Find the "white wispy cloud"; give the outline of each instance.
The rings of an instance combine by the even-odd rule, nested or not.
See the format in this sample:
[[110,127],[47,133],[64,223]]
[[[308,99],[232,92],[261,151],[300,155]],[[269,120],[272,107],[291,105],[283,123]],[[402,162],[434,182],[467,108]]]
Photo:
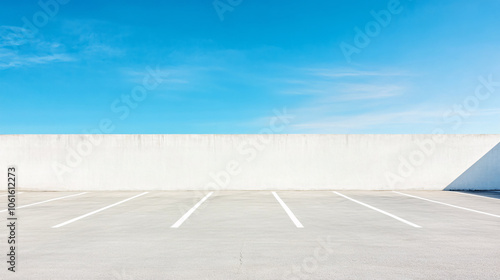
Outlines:
[[117,27],[111,25],[105,22],[101,22],[92,20],[80,20],[63,22],[59,38],[50,40],[45,39],[39,34],[35,36],[23,27],[0,25],[0,69],[4,69],[37,65],[59,62],[65,62],[91,59],[105,57],[117,57],[122,56],[126,53],[124,49],[118,47],[113,43],[121,38],[125,32],[116,32]]
[[[443,117],[446,109],[437,107],[432,108],[426,108],[422,103],[420,106],[397,111],[379,111],[348,115],[336,114],[330,111],[324,110],[324,107],[301,107],[290,111],[295,115],[298,116],[296,121],[291,125],[291,129],[296,132],[307,133],[330,133],[333,131],[342,131],[346,133],[359,133],[365,131],[371,131],[383,128],[400,126],[408,128],[414,127],[420,125],[427,125],[432,124],[436,128],[443,128],[453,132],[453,124],[445,121]],[[478,117],[485,117],[500,116],[500,109],[485,108],[472,112],[469,118],[462,119],[463,123],[472,124],[476,122]],[[429,129],[428,133],[433,132]]]
[[0,56],[0,69],[12,68],[40,64],[45,64],[53,62],[63,62],[74,61],[74,58],[68,55],[64,54],[39,55],[35,56],[23,55],[19,55],[15,53],[12,53],[4,56]]
[[130,77],[130,81],[134,83],[138,83],[142,81],[142,79],[152,71],[156,77],[160,78],[163,80],[162,84],[186,84],[190,83],[190,76],[199,70],[195,67],[180,66],[174,67],[161,67],[158,65],[155,66],[147,66],[151,70],[143,69],[123,69],[124,74]]
[[332,68],[334,69],[324,68],[306,68],[305,70],[311,74],[317,76],[328,78],[334,78],[357,77],[361,77],[392,76],[401,76],[408,75],[408,73],[401,72],[387,71],[367,71],[352,69],[338,69]]
[[500,115],[500,109],[494,108],[495,109],[489,108],[491,109],[483,109],[476,112],[473,114],[484,116],[493,116]]
[[82,53],[87,56],[93,56],[97,55],[108,56],[121,56],[125,54],[126,53],[123,49],[104,44],[105,43],[93,42],[88,43],[83,49]]
[[346,84],[341,86],[341,90],[344,94],[337,97],[338,100],[358,100],[379,99],[388,98],[398,96],[403,94],[406,89],[402,86],[390,84],[377,85],[371,84]]
[[56,62],[64,62],[76,60],[72,56],[62,51],[63,47],[60,43],[46,41],[39,38],[31,37],[26,29],[20,27],[10,26],[0,26],[0,69],[14,68],[18,67],[51,63]]
[[312,88],[291,88],[293,89],[289,89],[281,90],[280,92],[281,94],[294,95],[323,95],[331,92],[329,88],[318,89]]
[[29,42],[29,39],[26,34],[27,30],[23,28],[14,26],[0,26],[0,48],[7,47],[11,47],[23,45]]
[[300,68],[284,79],[278,80],[283,86],[278,92],[282,94],[293,95],[306,95],[324,102],[354,101],[384,99],[395,97],[405,94],[409,90],[408,85],[403,83],[401,77],[407,75],[404,71],[368,71],[352,69],[318,68]]
[[121,47],[120,43],[123,38],[129,35],[129,31],[127,27],[106,21],[86,18],[88,19],[79,19],[65,20],[61,21],[61,33],[66,35],[66,42],[71,45],[71,49],[78,53],[83,57],[118,57],[126,54],[126,48]]
[[442,112],[428,107],[402,109],[400,97],[412,94],[412,87],[407,78],[410,74],[404,71],[342,69],[321,67],[308,67],[291,73],[280,81],[281,87],[278,92],[282,94],[293,95],[301,95],[301,102],[290,108],[291,112],[297,116],[296,121],[291,127],[295,132],[318,133],[331,133],[332,131],[357,132],[384,126],[408,124],[415,124],[434,123],[437,117],[441,117]]
[[322,131],[330,131],[336,129],[348,129],[354,131],[354,130],[365,129],[374,127],[387,126],[397,124],[412,124],[435,123],[436,119],[442,117],[442,112],[438,111],[408,110],[409,111],[389,112],[376,112],[350,116],[339,116],[319,117],[308,120],[292,125],[294,129],[300,130],[321,132]]
[[321,102],[352,101],[370,100],[390,98],[402,95],[408,90],[407,87],[396,84],[374,84],[369,82],[363,83],[339,83],[319,81],[311,81],[310,84],[302,85],[298,85],[280,91],[281,94],[294,95],[308,95],[314,98],[321,99]]

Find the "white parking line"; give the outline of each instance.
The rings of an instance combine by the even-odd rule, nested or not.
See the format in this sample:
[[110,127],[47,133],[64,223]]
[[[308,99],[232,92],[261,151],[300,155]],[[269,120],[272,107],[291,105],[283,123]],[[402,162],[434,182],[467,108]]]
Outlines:
[[292,221],[293,221],[297,228],[303,228],[303,226],[293,213],[287,206],[280,198],[276,193],[277,192],[272,192],[272,193],[277,200],[284,209]]
[[[6,196],[9,195],[8,193],[6,194],[0,195],[0,197]],[[16,194],[21,194],[24,192],[16,192]]]
[[52,227],[53,228],[58,228],[76,221],[84,218],[102,211],[110,208],[128,201],[146,194],[149,192],[143,192],[143,193],[121,201],[113,204],[94,211],[84,215],[78,217],[59,224]]
[[[26,205],[16,207],[16,209],[19,209],[32,206],[49,202],[54,201],[71,197],[82,195],[87,193],[88,192],[84,192],[76,194],[60,197],[51,199],[39,202]],[[1,210],[0,212],[4,212],[8,210],[9,209],[4,209],[6,210]]]
[[460,191],[452,191],[453,193],[457,193],[459,194],[471,196],[475,197],[491,199],[494,199],[498,201],[499,198],[485,196],[479,195],[477,195],[473,193],[464,192]]
[[367,204],[351,198],[347,196],[342,194],[335,191],[332,192],[334,193],[345,198],[350,200],[354,202],[379,212],[395,219],[399,221],[414,227],[417,228],[421,228],[421,226],[417,225],[399,217],[377,208],[369,205]]
[[187,212],[175,223],[170,227],[172,228],[179,228],[189,217],[201,204],[213,194],[213,192],[210,192],[204,197],[195,205]]
[[394,192],[403,195],[419,199],[431,202],[448,206],[460,209],[469,211],[486,215],[495,217],[500,218],[500,215],[497,215],[472,209],[458,206],[450,204],[437,201],[424,198],[416,196],[403,193],[395,191],[392,192]]

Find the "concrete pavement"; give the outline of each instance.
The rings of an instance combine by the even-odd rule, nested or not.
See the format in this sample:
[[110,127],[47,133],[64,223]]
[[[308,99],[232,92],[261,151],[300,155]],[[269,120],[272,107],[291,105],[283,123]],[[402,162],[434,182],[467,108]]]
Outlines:
[[[16,273],[9,272],[5,262],[0,271],[0,279],[448,279],[500,279],[500,192],[482,192],[466,193],[430,191],[402,191],[405,195],[389,191],[339,191],[342,196],[330,191],[276,191],[278,196],[304,228],[299,228],[270,191],[229,191],[215,192],[200,204],[178,228],[171,227],[208,193],[186,191],[182,192],[152,192],[139,196],[143,192],[91,192],[56,200],[80,192],[26,192],[18,195],[19,206],[40,203],[18,210],[18,260]],[[7,230],[1,230],[0,251],[7,254]],[[0,196],[2,210],[6,208],[7,198]],[[57,228],[53,227],[82,216],[84,217]],[[2,212],[0,217],[7,223],[7,212]]]

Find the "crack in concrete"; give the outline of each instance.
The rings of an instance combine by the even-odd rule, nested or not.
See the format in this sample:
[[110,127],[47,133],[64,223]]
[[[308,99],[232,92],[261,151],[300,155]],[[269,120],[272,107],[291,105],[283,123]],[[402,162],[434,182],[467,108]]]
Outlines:
[[243,256],[242,254],[243,248],[245,244],[245,242],[243,242],[240,248],[239,261],[238,273],[242,272],[241,271],[242,266],[243,262]]

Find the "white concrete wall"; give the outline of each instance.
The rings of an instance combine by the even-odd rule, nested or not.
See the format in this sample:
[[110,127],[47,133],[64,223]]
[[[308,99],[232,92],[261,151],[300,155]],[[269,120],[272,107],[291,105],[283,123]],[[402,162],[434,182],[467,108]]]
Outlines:
[[[26,190],[191,190],[195,189],[248,190],[311,190],[350,189],[367,190],[412,189],[438,190],[449,189],[500,189],[500,154],[499,149],[500,135],[240,135],[1,135],[0,140],[0,166],[4,169],[11,164],[18,166],[19,188]],[[0,171],[2,181],[6,182],[6,170]]]

